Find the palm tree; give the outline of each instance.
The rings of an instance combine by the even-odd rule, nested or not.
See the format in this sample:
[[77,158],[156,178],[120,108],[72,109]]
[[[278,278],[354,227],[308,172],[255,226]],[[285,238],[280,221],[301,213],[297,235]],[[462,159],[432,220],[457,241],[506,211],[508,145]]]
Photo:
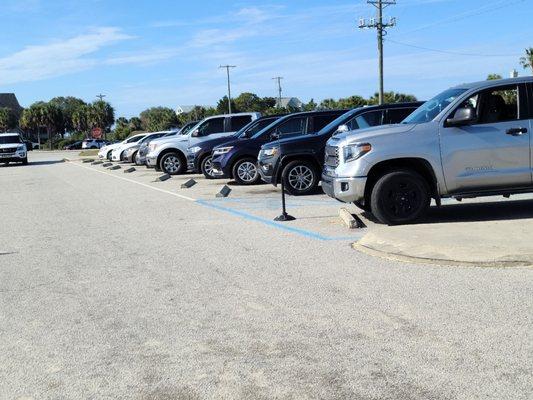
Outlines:
[[524,69],[526,69],[531,68],[533,72],[533,47],[531,47],[525,50],[526,54],[526,55],[520,58],[520,63]]
[[89,107],[88,110],[87,121],[89,128],[101,128],[105,134],[114,123],[115,119],[114,108],[108,103],[104,101],[94,101]]

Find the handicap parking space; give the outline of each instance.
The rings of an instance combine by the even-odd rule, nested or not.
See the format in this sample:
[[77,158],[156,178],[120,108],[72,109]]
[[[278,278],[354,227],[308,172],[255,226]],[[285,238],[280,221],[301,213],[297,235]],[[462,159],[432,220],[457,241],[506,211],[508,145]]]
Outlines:
[[[296,218],[293,222],[278,222],[273,220],[282,213],[281,189],[271,185],[263,184],[248,186],[241,186],[226,180],[207,180],[203,175],[189,174],[174,176],[165,181],[157,181],[164,173],[140,166],[134,172],[126,174],[123,171],[131,165],[122,163],[120,170],[111,170],[100,165],[85,164],[77,160],[73,160],[74,164],[151,188],[164,191],[195,203],[200,206],[209,208],[220,213],[240,218],[243,223],[258,223],[280,231],[302,237],[323,241],[345,241],[349,243],[359,240],[366,233],[366,229],[349,230],[339,217],[339,210],[343,205],[322,193],[300,197],[286,196],[286,208],[288,213]],[[216,197],[226,185],[231,191],[227,197]],[[194,179],[195,184],[188,188],[182,188],[182,184]]]

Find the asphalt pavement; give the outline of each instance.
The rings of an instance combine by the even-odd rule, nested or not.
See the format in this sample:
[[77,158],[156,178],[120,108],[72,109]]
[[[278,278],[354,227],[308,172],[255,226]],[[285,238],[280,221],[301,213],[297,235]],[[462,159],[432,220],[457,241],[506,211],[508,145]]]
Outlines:
[[214,198],[221,183],[201,180],[190,191],[178,188],[184,178],[154,183],[157,173],[140,169],[132,174],[76,162],[63,162],[64,153],[32,152],[29,166],[0,167],[0,389],[0,399],[362,399],[419,400],[437,399],[531,399],[533,363],[533,270],[529,267],[499,268],[413,264],[386,260],[357,252],[351,246],[360,234],[349,232],[336,219],[337,204],[320,195],[289,200],[290,210],[299,220],[284,226],[271,222],[279,209],[276,190],[267,185],[244,189],[235,186],[228,200]]

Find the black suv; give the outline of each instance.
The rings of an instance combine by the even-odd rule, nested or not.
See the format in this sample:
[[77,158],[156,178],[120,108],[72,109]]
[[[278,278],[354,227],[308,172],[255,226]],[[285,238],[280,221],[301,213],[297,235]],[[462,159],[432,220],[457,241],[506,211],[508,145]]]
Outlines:
[[299,137],[279,140],[262,146],[258,159],[259,172],[263,180],[276,186],[283,178],[287,193],[294,195],[304,195],[312,193],[317,190],[324,161],[324,154],[326,142],[335,133],[367,128],[375,126],[399,123],[424,102],[413,102],[411,103],[399,103],[376,106],[360,107],[345,113],[321,129],[318,133]]
[[280,118],[247,140],[237,139],[225,143],[214,148],[212,158],[213,174],[218,177],[233,178],[238,184],[249,185],[258,183],[261,178],[256,163],[261,146],[274,140],[299,136],[319,131],[348,110],[329,110],[327,111],[320,111],[293,113]]
[[212,158],[211,154],[214,147],[237,138],[242,139],[249,139],[257,133],[284,115],[273,115],[259,118],[251,122],[238,131],[233,136],[216,138],[202,142],[192,147],[188,148],[187,155],[188,169],[198,173],[202,173],[207,179],[211,179],[215,178],[212,169]]

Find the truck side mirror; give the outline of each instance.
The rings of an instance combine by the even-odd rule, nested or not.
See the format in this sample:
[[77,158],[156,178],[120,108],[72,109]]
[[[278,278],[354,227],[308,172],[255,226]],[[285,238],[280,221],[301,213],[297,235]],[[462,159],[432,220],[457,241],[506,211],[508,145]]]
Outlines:
[[349,125],[343,124],[339,126],[338,127],[336,131],[336,133],[344,133],[349,131],[350,130],[348,126]]
[[454,127],[464,126],[469,125],[474,122],[477,118],[476,111],[473,107],[462,107],[457,109],[452,118],[448,118],[446,121],[447,126]]

